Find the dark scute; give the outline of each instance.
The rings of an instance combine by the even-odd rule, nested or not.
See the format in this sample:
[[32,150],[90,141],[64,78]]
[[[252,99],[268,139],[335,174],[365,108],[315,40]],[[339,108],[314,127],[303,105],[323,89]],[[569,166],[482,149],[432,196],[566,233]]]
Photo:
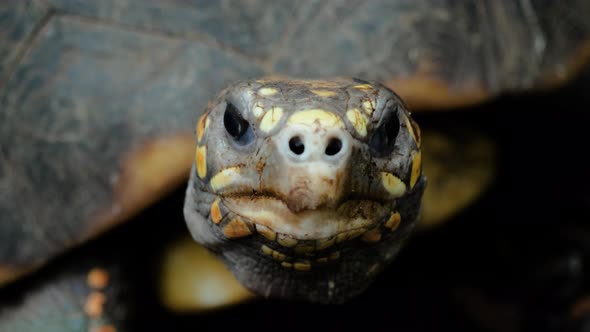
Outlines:
[[400,129],[400,124],[397,107],[393,112],[388,112],[379,127],[374,132],[370,140],[369,145],[376,157],[384,157],[391,154],[395,145],[395,141]]
[[249,143],[253,140],[253,133],[249,123],[242,117],[238,109],[233,104],[228,102],[225,110],[224,117],[224,124],[225,128],[232,138],[238,143],[242,145],[245,145]]

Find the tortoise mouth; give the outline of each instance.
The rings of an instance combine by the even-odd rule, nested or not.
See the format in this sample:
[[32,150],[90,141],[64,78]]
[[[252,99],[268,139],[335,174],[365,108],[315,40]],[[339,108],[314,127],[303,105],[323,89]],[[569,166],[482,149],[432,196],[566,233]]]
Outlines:
[[342,200],[326,203],[317,208],[292,211],[282,199],[267,192],[244,191],[221,194],[201,191],[198,186],[188,186],[184,212],[192,236],[220,257],[240,282],[249,289],[266,296],[297,299],[311,299],[322,302],[341,302],[360,293],[388,263],[396,256],[415,224],[419,203],[415,200],[423,193],[423,181],[415,189],[395,199],[385,201],[379,196],[362,195],[358,192],[347,192]]
[[358,236],[373,228],[382,220],[390,215],[392,203],[386,204],[372,200],[356,199],[347,200],[333,208],[326,207],[315,209],[308,209],[296,212],[292,211],[285,202],[275,197],[234,196],[222,198],[224,204],[230,211],[246,220],[258,229],[268,233],[271,238],[273,233],[280,234],[298,241],[315,240],[320,241],[335,237],[346,238],[354,235]]
[[384,240],[397,229],[401,221],[400,214],[390,208],[396,204],[389,204],[368,200],[347,200],[338,207],[333,209],[325,208],[313,210],[307,210],[295,213],[288,209],[285,203],[275,198],[257,198],[245,197],[222,198],[224,206],[229,210],[229,214],[239,218],[255,236],[251,241],[247,241],[249,247],[255,246],[258,251],[288,268],[292,267],[298,270],[307,270],[314,264],[324,264],[339,260],[342,250],[350,247],[371,245]]

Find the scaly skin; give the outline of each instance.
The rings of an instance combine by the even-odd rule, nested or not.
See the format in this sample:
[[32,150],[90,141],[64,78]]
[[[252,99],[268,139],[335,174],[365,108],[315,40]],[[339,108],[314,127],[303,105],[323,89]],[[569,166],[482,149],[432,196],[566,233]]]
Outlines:
[[315,302],[342,302],[362,292],[382,268],[393,259],[415,224],[425,183],[421,170],[420,132],[397,95],[381,84],[353,79],[338,79],[325,81],[276,79],[264,79],[236,83],[225,90],[212,102],[197,124],[197,142],[195,164],[191,173],[184,210],[187,223],[194,238],[222,258],[240,282],[253,291],[264,296],[307,300]]

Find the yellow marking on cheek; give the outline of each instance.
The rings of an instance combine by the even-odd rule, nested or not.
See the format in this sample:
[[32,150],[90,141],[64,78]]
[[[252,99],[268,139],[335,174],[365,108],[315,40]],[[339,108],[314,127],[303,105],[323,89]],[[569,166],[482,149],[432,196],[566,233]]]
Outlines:
[[196,160],[197,172],[198,176],[202,179],[207,176],[207,163],[206,159],[207,151],[207,146],[198,146],[196,150]]
[[200,118],[198,122],[196,130],[197,136],[197,142],[200,143],[203,137],[205,132],[209,125],[210,121],[208,117],[208,114],[203,114]]
[[338,94],[334,91],[330,90],[326,90],[312,89],[311,92],[318,96],[323,97],[333,97],[337,95]]
[[281,265],[282,266],[286,268],[292,268],[293,266],[293,264],[289,262],[282,262]]
[[278,123],[281,119],[283,115],[283,109],[279,107],[274,107],[264,115],[260,123],[260,130],[266,133],[270,132]]
[[365,91],[368,90],[373,90],[373,89],[372,85],[368,84],[358,84],[360,85],[355,85],[353,88]]
[[395,197],[399,197],[403,195],[406,190],[406,186],[399,178],[392,174],[387,172],[381,172],[382,183],[384,187],[391,195]]
[[320,109],[311,109],[297,112],[290,117],[287,123],[291,125],[297,124],[311,126],[315,124],[318,124],[323,127],[334,127],[342,129],[345,127],[344,123],[340,117],[334,113]]
[[219,224],[221,221],[223,217],[222,213],[221,212],[219,204],[220,204],[220,199],[218,198],[211,204],[210,215],[212,220],[215,224]]
[[226,237],[231,238],[239,238],[247,236],[252,234],[252,232],[246,223],[241,219],[241,218],[237,217],[232,219],[228,224],[223,227],[223,232]]
[[420,176],[422,167],[421,164],[421,151],[415,151],[413,154],[412,162],[412,166],[410,180],[410,188],[413,188]]
[[210,184],[213,191],[216,192],[219,190],[224,188],[233,183],[240,178],[240,167],[231,167],[225,169],[214,175],[211,179]]
[[374,109],[374,108],[373,104],[371,100],[366,100],[362,102],[362,107],[367,114],[370,115],[373,113]]
[[367,134],[367,124],[368,120],[365,115],[361,113],[358,109],[355,108],[350,110],[346,113],[347,118],[351,124],[352,124],[356,131],[360,136],[365,137]]
[[393,212],[390,217],[385,224],[385,227],[391,229],[392,232],[396,230],[399,226],[401,221],[401,215],[398,213],[400,212]]
[[278,90],[274,88],[262,88],[258,90],[258,93],[263,96],[271,96],[279,92],[278,91]]
[[264,110],[261,106],[257,105],[253,108],[253,113],[256,118],[260,118],[264,112]]

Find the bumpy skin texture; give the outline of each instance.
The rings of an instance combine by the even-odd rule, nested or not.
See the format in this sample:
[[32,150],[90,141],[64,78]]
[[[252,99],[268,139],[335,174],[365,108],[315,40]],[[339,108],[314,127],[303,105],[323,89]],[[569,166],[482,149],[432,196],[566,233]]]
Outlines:
[[381,84],[353,79],[338,79],[327,81],[264,79],[236,83],[225,90],[211,103],[197,125],[196,161],[191,174],[184,210],[186,221],[194,238],[222,258],[239,280],[247,287],[264,296],[307,300],[317,302],[342,302],[362,292],[382,268],[392,260],[411,231],[416,220],[425,183],[421,170],[420,133],[399,97]]

